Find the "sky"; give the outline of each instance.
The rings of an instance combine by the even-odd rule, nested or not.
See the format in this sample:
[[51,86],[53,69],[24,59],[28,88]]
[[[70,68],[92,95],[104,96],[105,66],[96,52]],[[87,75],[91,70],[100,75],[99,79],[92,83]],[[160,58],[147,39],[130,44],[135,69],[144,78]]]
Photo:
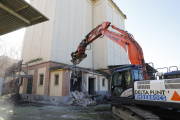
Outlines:
[[[114,1],[121,10],[127,17],[125,21],[125,28],[129,33],[133,34],[134,37],[138,43],[139,43],[143,50],[145,61],[146,63],[153,62],[156,69],[157,68],[167,67],[174,66],[178,66],[180,69],[180,36],[179,38],[180,30],[180,0],[172,0],[174,1],[166,0],[114,0]],[[14,45],[21,46],[23,41],[25,30],[26,29],[22,29],[5,35],[0,37],[1,38],[5,39],[10,45]],[[25,0],[28,1],[29,3],[29,0]]]
[[146,63],[153,62],[156,69],[157,68],[167,67],[174,66],[178,66],[180,69],[180,36],[179,38],[180,32],[180,0],[172,0],[174,1],[168,0],[114,0],[114,1],[121,10],[127,17],[125,21],[125,29],[134,36],[135,40],[139,43],[143,50],[145,61]]
[[[15,59],[20,59],[21,52],[23,41],[24,36],[25,32],[26,29],[24,28],[19,30],[18,30],[14,32],[13,32],[0,36],[0,40],[1,38],[5,43],[7,45],[10,47],[14,47],[14,49],[18,49],[19,51],[19,57],[18,58],[16,57]],[[27,1],[29,4],[30,0],[29,0],[24,0]]]

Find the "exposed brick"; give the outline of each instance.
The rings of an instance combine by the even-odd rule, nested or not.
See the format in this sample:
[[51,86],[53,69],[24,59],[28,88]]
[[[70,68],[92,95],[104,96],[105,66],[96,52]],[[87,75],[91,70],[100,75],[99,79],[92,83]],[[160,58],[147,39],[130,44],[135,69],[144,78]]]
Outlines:
[[67,71],[68,70],[63,70],[63,77],[62,81],[63,79],[62,84],[62,96],[69,96],[70,86],[70,71],[69,70]]

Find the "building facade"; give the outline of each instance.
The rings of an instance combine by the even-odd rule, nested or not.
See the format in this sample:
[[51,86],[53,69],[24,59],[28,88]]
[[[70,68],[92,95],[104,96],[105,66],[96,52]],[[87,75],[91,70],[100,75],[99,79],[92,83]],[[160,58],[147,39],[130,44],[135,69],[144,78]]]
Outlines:
[[[130,63],[128,57],[124,49],[120,46],[107,38],[99,38],[93,42],[91,50],[87,50],[86,52],[88,56],[81,63],[78,67],[82,67],[81,71],[83,74],[81,78],[77,78],[82,82],[71,83],[75,80],[71,78],[72,68],[62,68],[62,66],[72,65],[71,61],[71,53],[75,51],[82,40],[92,29],[103,22],[108,21],[115,25],[121,29],[125,29],[125,22],[126,16],[122,12],[116,5],[112,0],[31,0],[31,4],[36,8],[43,14],[50,19],[48,22],[43,23],[27,28],[24,39],[23,44],[22,55],[23,65],[24,63],[23,69],[27,74],[33,76],[31,80],[24,77],[23,83],[20,88],[20,92],[24,98],[33,99],[41,99],[49,101],[57,101],[66,102],[68,99],[71,91],[78,90],[85,91],[89,93],[91,92],[95,94],[103,94],[108,93],[109,86],[109,82],[104,75],[99,73],[91,70],[107,69],[111,65],[118,65]],[[110,30],[115,32],[111,27]]]

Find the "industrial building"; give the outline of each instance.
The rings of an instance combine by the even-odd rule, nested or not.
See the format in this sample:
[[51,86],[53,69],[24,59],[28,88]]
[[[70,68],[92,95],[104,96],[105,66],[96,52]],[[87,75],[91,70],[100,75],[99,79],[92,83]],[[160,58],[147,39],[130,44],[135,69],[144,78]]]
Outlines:
[[127,64],[129,63],[128,55],[122,47],[105,37],[97,40],[91,45],[91,50],[87,51],[88,57],[84,60],[78,65],[80,72],[81,70],[82,77],[78,77],[77,80],[71,78],[72,68],[68,66],[72,65],[71,61],[71,52],[75,51],[83,38],[95,27],[103,22],[108,21],[115,25],[121,29],[125,29],[125,22],[126,17],[113,1],[114,0],[31,0],[31,5],[38,9],[40,12],[49,18],[49,21],[27,28],[24,39],[23,43],[22,54],[21,58],[23,61],[23,69],[27,74],[32,76],[32,78],[24,78],[21,83],[20,90],[23,99],[34,100],[39,100],[64,103],[68,101],[70,96],[71,96],[70,92],[76,90],[82,91],[86,92],[90,94],[104,94],[109,93],[109,82],[107,78],[105,73],[97,70],[108,71],[108,66]]

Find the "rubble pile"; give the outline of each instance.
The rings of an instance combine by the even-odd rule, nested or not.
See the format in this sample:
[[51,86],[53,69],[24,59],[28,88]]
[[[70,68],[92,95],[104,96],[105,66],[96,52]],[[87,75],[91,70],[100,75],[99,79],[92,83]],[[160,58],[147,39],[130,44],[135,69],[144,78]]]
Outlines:
[[66,104],[68,105],[81,107],[92,106],[96,105],[96,101],[92,100],[89,99],[92,97],[92,96],[88,94],[82,94],[84,93],[77,91],[76,91],[72,92],[72,94],[73,98]]

